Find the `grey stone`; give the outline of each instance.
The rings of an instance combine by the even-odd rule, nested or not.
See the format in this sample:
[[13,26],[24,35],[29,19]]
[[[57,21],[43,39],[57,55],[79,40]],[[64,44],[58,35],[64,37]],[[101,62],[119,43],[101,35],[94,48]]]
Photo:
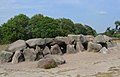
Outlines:
[[51,46],[51,54],[53,54],[56,55],[54,54],[58,55],[62,55],[62,52],[59,46],[60,45],[55,44],[57,45]]
[[37,45],[45,45],[45,39],[40,38],[36,38],[34,39],[30,39],[25,42],[31,47],[35,47]]
[[44,38],[45,42],[45,44],[49,44],[53,42],[54,39],[52,38]]
[[41,52],[41,48],[38,46],[36,46],[35,51],[36,53]]
[[81,34],[80,35],[80,39],[81,43],[83,43],[87,42],[87,40],[85,36]]
[[88,42],[93,41],[95,37],[92,35],[86,35],[85,37],[87,41]]
[[[70,44],[72,41],[67,37],[59,37],[61,36],[55,38],[55,39],[60,41],[64,41],[65,43],[66,44]],[[74,40],[73,39],[73,41],[74,41]]]
[[103,47],[99,44],[91,42],[88,42],[88,47],[87,51],[90,52],[99,52],[102,48]]
[[107,48],[113,47],[114,46],[112,42],[106,42],[107,46]]
[[111,42],[113,39],[111,37],[104,35],[99,35],[94,38],[94,42],[101,43]]
[[94,42],[99,43],[106,43],[106,41],[103,35],[99,35],[94,38]]
[[40,59],[37,66],[38,68],[42,68],[47,69],[54,68],[58,66],[55,61],[54,59],[48,58],[42,58],[44,59]]
[[85,50],[81,42],[77,42],[76,46],[76,50],[77,52],[81,52]]
[[30,49],[28,48],[23,51],[23,52],[25,59],[25,61],[35,61],[37,53],[33,50],[35,49]]
[[66,62],[62,56],[58,55],[46,55],[44,58],[54,59],[57,64],[57,65],[61,65],[66,63]]
[[109,52],[109,50],[105,47],[103,47],[99,52],[103,54],[108,54]]
[[6,50],[13,52],[17,51],[18,50],[22,50],[26,48],[27,47],[25,41],[23,40],[18,40],[9,45],[8,46]]
[[52,43],[50,43],[50,46],[52,46],[56,44],[59,45],[65,45],[65,42],[61,40],[54,39]]
[[12,63],[19,63],[19,58],[22,54],[23,53],[19,50],[17,50],[14,55],[12,59]]
[[103,35],[104,39],[105,37],[106,42],[111,42],[113,39],[110,37],[106,35]]
[[71,44],[67,45],[67,53],[70,54],[76,53],[76,51],[74,47],[74,45],[69,45]]
[[2,64],[3,63],[7,63],[11,61],[12,59],[13,53],[11,52],[6,51],[2,51],[0,54],[0,63]]
[[51,54],[50,49],[46,46],[43,51],[43,55]]
[[76,41],[80,42],[79,41],[82,43],[85,43],[87,41],[84,35],[80,34],[81,35],[73,35],[69,34],[68,37],[70,40]]
[[117,42],[113,41],[111,42],[114,48],[114,46],[117,46]]
[[38,46],[36,46],[35,52],[37,53],[36,58],[36,60],[38,60],[42,58],[43,58],[43,53],[42,49]]

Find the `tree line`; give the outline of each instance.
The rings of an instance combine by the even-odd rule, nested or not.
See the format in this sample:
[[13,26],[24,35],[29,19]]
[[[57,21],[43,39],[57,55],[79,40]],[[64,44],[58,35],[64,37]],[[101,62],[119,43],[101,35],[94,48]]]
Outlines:
[[115,37],[120,38],[120,21],[115,21],[114,25],[115,23],[115,28],[108,27],[104,33],[101,33],[112,37]]
[[5,23],[0,26],[0,44],[7,44],[15,41],[19,39],[28,40],[26,39],[35,38],[53,38],[57,36],[67,36],[69,34],[80,34],[89,35],[93,35],[95,36],[97,34],[95,30],[89,26],[87,25],[83,25],[79,23],[75,23],[71,20],[66,18],[62,18],[56,19],[46,16],[45,16],[41,14],[37,14],[33,16],[30,18],[24,14],[20,14],[18,15],[17,15],[12,18],[11,18]]

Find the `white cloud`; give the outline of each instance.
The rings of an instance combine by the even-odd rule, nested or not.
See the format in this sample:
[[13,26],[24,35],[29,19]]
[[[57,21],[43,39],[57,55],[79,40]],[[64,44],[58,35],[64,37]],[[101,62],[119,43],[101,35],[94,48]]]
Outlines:
[[101,11],[100,10],[99,15],[107,15],[109,13],[106,11]]

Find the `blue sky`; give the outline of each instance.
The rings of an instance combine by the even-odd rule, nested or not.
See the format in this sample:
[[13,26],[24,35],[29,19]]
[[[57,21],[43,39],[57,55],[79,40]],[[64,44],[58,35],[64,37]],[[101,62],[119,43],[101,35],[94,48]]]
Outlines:
[[89,25],[93,28],[98,32],[104,32],[108,26],[114,28],[115,27],[114,23],[116,20],[120,20],[120,0],[0,0],[0,24],[2,24],[8,20],[10,18],[21,13],[25,14],[30,17],[36,14],[42,14],[50,17],[57,18],[64,18],[62,17],[68,18],[75,22],[76,23],[80,23]]

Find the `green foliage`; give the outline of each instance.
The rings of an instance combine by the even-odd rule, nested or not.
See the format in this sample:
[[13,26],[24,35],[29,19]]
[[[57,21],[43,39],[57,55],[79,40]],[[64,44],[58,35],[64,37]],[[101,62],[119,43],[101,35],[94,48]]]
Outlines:
[[74,27],[74,23],[69,19],[63,18],[59,18],[61,19],[56,19],[57,23],[60,23],[58,25],[60,30],[62,31],[61,34],[63,36],[67,36],[69,34],[74,34],[75,28]]
[[88,35],[92,35],[96,36],[97,35],[96,31],[89,26],[87,25],[85,25],[86,33]]
[[8,20],[7,23],[5,23],[1,26],[2,38],[1,37],[2,43],[9,43],[19,39],[25,39],[26,37],[26,29],[28,25],[29,19],[26,15],[22,14],[17,15],[19,16],[15,16],[15,17]]
[[106,32],[102,33],[108,36],[113,37],[115,34],[115,29],[107,29]]
[[0,26],[0,43],[2,44],[6,43],[10,43],[19,39],[28,40],[26,39],[35,38],[53,38],[57,36],[67,36],[69,34],[82,34],[87,35],[87,34],[96,36],[96,31],[89,26],[84,25],[80,24],[79,23],[75,24],[70,19],[62,18],[56,19],[45,16],[41,14],[37,14],[33,16],[30,18],[23,14],[18,14],[20,15],[14,16],[14,17],[10,19],[5,23]]
[[85,27],[81,24],[77,23],[73,25],[75,26],[75,34],[82,34],[86,35],[86,31]]
[[115,28],[112,28],[112,30],[109,26],[103,34],[113,37],[115,37],[120,38],[120,21],[115,21]]

